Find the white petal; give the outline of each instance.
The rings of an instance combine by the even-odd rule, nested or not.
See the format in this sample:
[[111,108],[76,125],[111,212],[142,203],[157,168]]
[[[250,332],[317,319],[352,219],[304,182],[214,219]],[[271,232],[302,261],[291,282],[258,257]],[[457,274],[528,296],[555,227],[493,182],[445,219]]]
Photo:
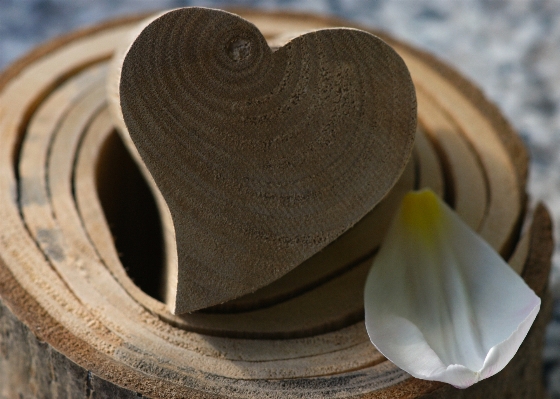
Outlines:
[[367,278],[365,290],[365,315],[366,327],[371,340],[380,352],[398,366],[417,378],[447,382],[457,387],[465,388],[502,370],[519,348],[540,308],[540,299],[497,253],[430,190],[408,193],[395,217]]

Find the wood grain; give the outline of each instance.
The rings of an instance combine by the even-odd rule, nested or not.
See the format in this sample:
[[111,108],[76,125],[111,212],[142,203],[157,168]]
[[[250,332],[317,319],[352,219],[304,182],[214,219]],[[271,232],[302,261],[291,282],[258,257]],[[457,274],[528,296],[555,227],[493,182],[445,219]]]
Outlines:
[[[166,259],[159,259],[154,267],[148,258],[127,262],[130,251],[121,237],[130,218],[115,218],[116,210],[134,201],[143,184],[144,196],[152,197],[152,208],[138,203],[142,218],[161,219],[154,193],[115,132],[103,92],[107,63],[118,41],[134,24],[129,20],[99,26],[51,43],[14,65],[0,79],[0,273],[0,397],[53,397],[115,397],[264,398],[324,397],[355,398],[477,398],[488,397],[543,398],[540,355],[548,312],[546,286],[552,248],[550,217],[541,205],[531,214],[525,211],[526,152],[499,113],[472,85],[434,58],[384,36],[385,40],[412,60],[408,65],[419,92],[419,126],[414,154],[405,175],[379,207],[392,208],[389,198],[407,186],[429,186],[439,191],[464,218],[479,218],[478,231],[490,235],[508,251],[503,255],[543,299],[543,309],[518,353],[502,373],[462,391],[444,384],[415,380],[384,359],[369,342],[359,311],[361,289],[367,265],[354,257],[376,246],[366,236],[384,225],[374,218],[355,232],[348,231],[345,244],[333,242],[331,256],[328,247],[318,254],[332,269],[314,279],[311,269],[304,274],[309,279],[296,290],[272,289],[261,298],[183,317],[172,314],[163,297],[142,289],[146,283],[132,278],[143,271],[164,273]],[[299,14],[244,12],[270,42],[287,33],[340,25],[339,21]],[[494,215],[497,205],[493,196],[504,196],[499,175],[490,167],[508,169],[507,182],[513,189],[507,212]],[[453,110],[444,101],[458,97],[470,107],[468,115],[481,119],[475,123],[485,131],[469,130],[467,114]],[[145,240],[161,241],[165,233],[135,224],[128,227]],[[109,176],[120,174],[129,180],[129,187],[108,184]],[[444,98],[425,78],[434,75],[446,89]],[[494,152],[479,153],[481,140],[490,140]],[[487,220],[504,220],[502,227],[489,229]],[[468,184],[487,187],[485,191],[468,190]]]
[[412,148],[416,123],[416,101],[409,73],[399,56],[385,43],[369,33],[353,29],[320,30],[299,36],[272,52],[263,36],[253,24],[226,12],[193,7],[168,12],[151,22],[135,39],[119,66],[119,102],[128,132],[169,207],[174,224],[179,265],[174,313],[184,313],[214,305],[253,291],[277,279],[323,248],[352,226],[374,207],[394,184],[404,169]]

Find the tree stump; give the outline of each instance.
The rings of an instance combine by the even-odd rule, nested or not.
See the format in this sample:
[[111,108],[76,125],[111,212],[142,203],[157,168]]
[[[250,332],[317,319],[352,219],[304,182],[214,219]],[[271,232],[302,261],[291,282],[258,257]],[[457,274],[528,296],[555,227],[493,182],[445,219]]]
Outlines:
[[[494,105],[490,104],[480,91],[451,68],[427,54],[375,31],[402,56],[410,71],[418,98],[418,125],[413,156],[393,190],[359,222],[330,245],[276,281],[246,296],[191,314],[179,316],[171,313],[161,286],[169,249],[157,199],[117,133],[107,108],[105,82],[109,61],[119,41],[140,19],[132,18],[110,22],[60,38],[39,48],[10,67],[0,78],[0,397],[58,397],[319,398],[485,398],[489,397],[544,398],[541,380],[541,352],[550,303],[546,289],[552,249],[551,220],[542,205],[528,212],[525,192],[528,162],[526,149]],[[514,359],[501,373],[462,391],[442,383],[416,380],[385,359],[369,341],[363,322],[363,285],[371,261],[400,198],[409,190],[428,187],[443,197],[467,223],[491,244],[544,300],[543,309]],[[287,33],[337,26],[354,26],[348,22],[302,14],[237,11],[259,28],[271,47]]]

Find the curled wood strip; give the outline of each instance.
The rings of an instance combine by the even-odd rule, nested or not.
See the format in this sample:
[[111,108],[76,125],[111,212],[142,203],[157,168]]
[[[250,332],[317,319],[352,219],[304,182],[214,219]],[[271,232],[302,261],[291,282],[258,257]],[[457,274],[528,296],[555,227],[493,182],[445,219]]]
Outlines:
[[[87,197],[96,195],[91,166],[88,173],[83,171],[89,161],[81,161],[90,150],[89,160],[98,157],[100,141],[94,135],[108,137],[113,129],[96,83],[95,63],[108,56],[122,30],[113,25],[106,30],[74,40],[25,65],[0,90],[0,139],[4,145],[0,147],[0,294],[15,314],[47,342],[36,348],[54,347],[79,364],[73,366],[87,374],[83,367],[109,381],[106,386],[125,386],[152,398],[179,395],[190,397],[267,397],[284,398],[305,395],[314,399],[327,396],[380,398],[389,395],[412,398],[425,394],[453,396],[458,394],[438,384],[414,380],[381,357],[369,343],[362,322],[296,339],[240,339],[199,334],[188,331],[188,327],[162,317],[163,311],[172,316],[162,303],[154,300],[150,303],[136,300],[132,286],[124,282],[125,274],[118,264],[116,252],[110,253],[111,263],[103,256],[116,249],[103,250],[92,231],[99,228],[105,235],[105,247],[112,247],[107,226],[102,223],[91,229],[82,227],[93,220],[102,221],[101,208],[90,209]],[[523,264],[530,265],[522,274],[542,294],[550,252],[550,231],[545,211],[539,208],[528,236],[522,239],[511,261],[518,271]],[[539,321],[512,365],[514,371],[505,370],[483,387],[459,392],[462,397],[475,397],[482,388],[499,396],[509,387],[537,386],[530,373],[520,372],[539,354],[533,348],[543,334],[544,318]],[[450,176],[468,175],[465,164],[448,155],[448,161],[455,171],[451,174],[441,174],[441,153],[430,146],[443,140],[427,123],[421,129],[431,140],[423,140],[428,151],[417,148],[415,157],[419,178],[433,178],[432,172],[440,173],[441,193],[449,184]],[[280,26],[316,27],[318,20],[286,15],[247,14],[253,16],[268,38]],[[62,260],[39,229],[48,223],[57,233],[66,258]],[[478,210],[486,200],[465,190],[456,190],[456,203],[474,201]],[[516,233],[515,222],[497,230],[496,242],[505,242]],[[452,126],[461,126],[461,119],[446,110],[442,112]],[[498,151],[507,159],[510,164],[516,158],[504,146]],[[486,134],[503,135],[491,120]],[[524,191],[524,182],[514,177],[512,181],[519,191]],[[205,317],[232,319],[234,315],[195,315]],[[416,61],[426,67],[431,64],[415,53]],[[13,376],[18,368],[9,368],[2,376]],[[480,162],[481,173],[486,175],[488,162]],[[472,144],[476,139],[464,135],[460,139]],[[310,295],[325,286],[331,282],[306,291]],[[435,96],[433,108],[444,109]],[[75,204],[72,194],[72,181],[77,191]],[[461,90],[453,93],[471,101]],[[420,119],[427,119],[421,103]],[[257,311],[264,315],[268,308],[260,307]],[[493,180],[489,180],[489,192],[493,192]],[[1,382],[3,388],[14,384]],[[14,164],[19,168],[19,176],[15,173]],[[524,217],[521,212],[512,219]],[[77,156],[77,169],[72,167]],[[97,142],[97,150],[89,146]],[[10,352],[14,360],[19,354]]]
[[[456,211],[471,228],[478,230],[485,218],[488,204],[487,181],[477,153],[462,136],[454,123],[437,104],[420,88],[417,93],[421,110],[419,109],[420,123],[437,146],[443,169],[448,176],[446,180],[450,183],[447,190],[450,202]],[[471,201],[472,197],[481,199],[477,201]]]

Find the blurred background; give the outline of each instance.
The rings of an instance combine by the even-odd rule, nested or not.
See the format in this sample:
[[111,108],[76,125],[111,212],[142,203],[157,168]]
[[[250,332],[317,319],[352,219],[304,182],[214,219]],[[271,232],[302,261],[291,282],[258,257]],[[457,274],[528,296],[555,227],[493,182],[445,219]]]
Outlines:
[[[213,7],[237,6],[257,8],[298,10],[338,16],[383,30],[398,38],[433,53],[456,68],[481,87],[491,101],[497,104],[527,144],[532,157],[529,191],[532,201],[544,201],[552,213],[556,223],[556,238],[560,229],[560,77],[560,0],[283,0],[193,1],[171,0],[154,1],[142,0],[0,0],[0,70],[42,42],[66,32],[110,18],[153,10],[195,5]],[[545,366],[544,378],[552,399],[560,399],[560,245],[557,245],[550,287],[556,299],[554,313],[547,332],[547,342],[544,354]]]

